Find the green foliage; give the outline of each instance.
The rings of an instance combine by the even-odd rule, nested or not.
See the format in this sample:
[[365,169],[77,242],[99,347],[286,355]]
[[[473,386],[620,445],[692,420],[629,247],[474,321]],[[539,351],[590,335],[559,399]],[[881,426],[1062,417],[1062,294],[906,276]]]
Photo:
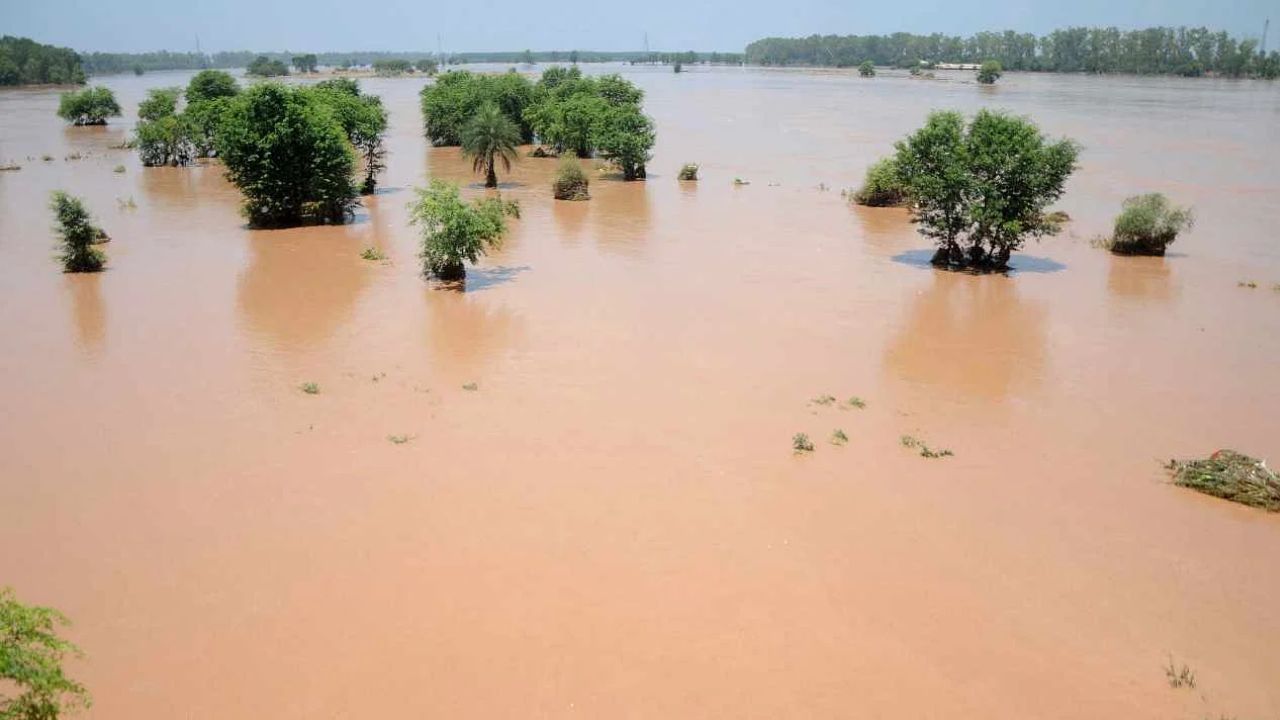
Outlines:
[[246,71],[246,75],[258,77],[272,77],[285,76],[289,74],[287,65],[279,59],[272,59],[264,55],[260,55],[247,65]]
[[362,259],[370,261],[380,261],[386,258],[386,256],[380,249],[371,246],[363,249],[360,255]]
[[697,181],[698,179],[699,166],[695,163],[685,163],[678,172],[678,179],[682,181]]
[[113,172],[117,174],[122,174],[126,172],[127,168],[122,164],[118,164],[113,168]]
[[253,226],[290,226],[309,220],[343,222],[355,206],[356,190],[351,180],[356,156],[339,121],[319,93],[276,83],[260,83],[230,100],[217,129],[216,149],[226,168],[228,177],[244,194],[244,211]]
[[411,222],[420,227],[422,234],[422,249],[420,254],[425,272],[444,280],[455,280],[465,278],[465,262],[473,264],[490,249],[499,246],[506,231],[506,217],[519,215],[518,204],[493,197],[463,202],[457,185],[433,179],[427,189],[414,189],[419,199],[410,205]]
[[62,94],[57,115],[61,118],[78,126],[107,124],[107,117],[117,117],[121,115],[121,110],[111,90],[102,85]]
[[406,435],[397,435],[393,434],[387,436],[388,441],[396,445],[404,444],[410,441],[413,437]]
[[169,115],[150,121],[140,121],[135,128],[136,142],[142,164],[147,167],[188,165],[195,159],[195,150],[191,140],[190,128],[185,118],[177,115]]
[[428,58],[417,61],[416,66],[417,70],[420,72],[433,77],[438,71],[438,64],[436,60]]
[[449,71],[439,75],[433,84],[423,88],[420,95],[426,134],[434,146],[456,146],[461,144],[463,128],[482,106],[488,103],[494,104],[517,126],[522,143],[532,139],[532,130],[525,118],[525,110],[533,98],[533,86],[525,77],[513,72],[495,76],[475,74],[467,71]]
[[613,105],[605,111],[593,128],[592,139],[600,154],[619,168],[626,180],[644,179],[646,175],[646,164],[652,157],[650,151],[656,140],[652,119],[642,114],[638,106],[628,105]]
[[590,198],[589,191],[589,181],[578,160],[572,157],[566,156],[561,158],[553,185],[553,194],[556,200],[586,200]]
[[811,452],[815,449],[813,443],[805,433],[796,433],[793,437],[792,442],[793,452],[798,454]]
[[863,77],[874,77],[876,74],[875,63],[870,60],[866,60],[859,64],[859,75]]
[[1231,450],[1219,450],[1207,458],[1189,461],[1171,460],[1166,467],[1172,474],[1174,483],[1203,493],[1274,512],[1280,512],[1280,475],[1269,469],[1265,462]]
[[461,386],[463,390],[475,392],[480,388],[476,382],[469,382]]
[[1075,166],[1079,146],[1066,139],[1050,143],[1030,120],[982,109],[967,126],[962,115],[956,112],[932,112],[923,128],[896,144],[898,172],[911,197],[913,218],[922,234],[939,244],[932,263],[939,266],[985,270],[1007,269],[1010,255],[1030,239],[1056,231],[1056,226],[1044,218],[1045,207],[1062,195],[1065,183]]
[[186,100],[189,105],[200,102],[233,97],[241,91],[234,77],[228,73],[217,70],[202,70],[193,77],[186,88]]
[[578,68],[555,67],[546,70],[535,88],[533,101],[524,114],[538,140],[558,153],[572,152],[579,157],[590,157],[598,152],[619,167],[627,179],[643,178],[654,140],[653,122],[641,113],[643,91],[616,74],[593,78],[584,76]]
[[833,395],[825,394],[814,398],[809,402],[821,406],[831,406],[836,402],[836,398]]
[[231,103],[234,96],[225,96],[191,102],[190,98],[182,115],[195,158],[212,157],[216,155],[216,133],[224,115]]
[[849,438],[845,432],[841,429],[834,430],[830,439],[830,443],[834,445],[841,446],[847,444]]
[[1172,205],[1161,193],[1151,193],[1128,198],[1124,201],[1120,215],[1116,218],[1112,236],[1103,241],[1102,245],[1115,254],[1164,256],[1167,246],[1175,241],[1179,233],[1193,226],[1194,220],[1192,210]]
[[517,146],[520,140],[519,128],[492,102],[482,105],[464,127],[462,134],[462,152],[464,156],[472,159],[474,171],[486,174],[485,187],[497,188],[496,163],[501,162],[505,170],[509,171],[513,160],[517,157]]
[[143,121],[152,121],[171,116],[177,112],[177,106],[181,90],[177,87],[150,89],[147,96],[139,105],[138,112],[139,119]]
[[380,59],[372,63],[373,69],[377,75],[386,77],[402,75],[413,71],[414,66],[410,61],[403,59]]
[[314,382],[304,382],[299,387],[305,394],[314,395],[319,394],[320,388],[318,384]]
[[905,447],[919,451],[920,456],[933,459],[951,456],[955,453],[946,449],[938,451],[931,448],[923,441],[909,435],[905,435],[901,437],[901,444]]
[[857,204],[874,207],[893,207],[907,205],[910,200],[910,192],[899,171],[897,158],[890,156],[873,163],[868,169],[862,187],[852,194],[852,200]]
[[362,95],[357,81],[347,78],[335,78],[319,82],[309,90],[320,102],[331,110],[353,147],[364,158],[365,170],[360,192],[367,195],[375,192],[377,176],[385,167],[385,156],[384,137],[388,124],[387,114],[380,98],[376,96]]
[[976,78],[980,84],[994,84],[1001,76],[1003,72],[1003,68],[999,62],[994,60],[987,60],[982,63],[977,71]]
[[65,676],[62,665],[67,656],[79,657],[81,653],[77,647],[57,634],[58,627],[70,624],[63,614],[52,608],[25,605],[17,601],[11,588],[2,588],[0,592],[0,682],[0,688],[8,692],[16,688],[19,694],[12,697],[0,693],[0,720],[57,720],[61,715],[91,706],[89,694],[83,685]]
[[1280,54],[1274,51],[1264,56],[1258,52],[1256,39],[1235,40],[1227,32],[1212,32],[1205,28],[1159,27],[1124,31],[1114,27],[1075,27],[1060,29],[1042,37],[1011,31],[978,33],[969,37],[900,33],[884,36],[812,36],[801,38],[766,38],[747,45],[745,57],[748,64],[769,65],[806,65],[852,67],[869,60],[876,64],[916,69],[922,60],[928,63],[980,63],[992,59],[1006,69],[1066,72],[1248,76],[1280,77]]
[[318,57],[314,54],[304,54],[291,57],[291,63],[300,73],[316,73],[318,65]]
[[50,207],[54,214],[56,223],[55,232],[59,239],[59,253],[57,257],[61,261],[66,272],[98,272],[105,266],[105,257],[94,245],[97,240],[106,235],[92,223],[91,217],[81,200],[62,191],[54,191],[51,195]]
[[848,399],[847,404],[852,407],[859,409],[865,408],[866,404],[864,400],[857,396],[853,396]]
[[47,84],[83,84],[87,78],[79,55],[69,49],[40,44],[26,38],[7,36],[0,37],[0,86]]

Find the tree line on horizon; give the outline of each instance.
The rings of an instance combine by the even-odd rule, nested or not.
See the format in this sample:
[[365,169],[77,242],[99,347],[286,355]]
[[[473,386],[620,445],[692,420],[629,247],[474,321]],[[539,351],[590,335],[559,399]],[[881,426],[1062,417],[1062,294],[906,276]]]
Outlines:
[[0,86],[32,85],[37,84],[80,84],[85,82],[85,73],[80,58],[73,50],[40,44],[29,39],[5,35],[0,38]]
[[983,32],[967,37],[940,34],[922,35],[899,33],[888,35],[813,35],[801,38],[770,37],[750,43],[745,51],[747,65],[857,67],[867,60],[877,65],[907,68],[936,63],[979,63],[995,59],[1007,70],[1062,72],[1204,75],[1274,78],[1280,76],[1280,53],[1274,51],[1264,56],[1258,51],[1258,42],[1252,38],[1236,39],[1224,31],[1213,32],[1206,28],[1158,27],[1127,31],[1112,27],[1075,27],[1056,30],[1043,36],[1012,31]]

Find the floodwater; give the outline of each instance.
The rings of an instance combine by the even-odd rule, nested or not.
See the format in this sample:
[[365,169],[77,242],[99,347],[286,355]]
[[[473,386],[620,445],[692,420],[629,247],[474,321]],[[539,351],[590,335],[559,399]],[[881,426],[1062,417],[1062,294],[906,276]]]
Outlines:
[[[104,78],[131,115],[105,128],[63,128],[52,89],[0,92],[0,160],[17,159],[24,169],[0,174],[0,580],[25,600],[62,608],[86,657],[71,668],[95,696],[90,718],[540,717],[1257,718],[1280,716],[1280,517],[1169,486],[1159,463],[1224,447],[1280,458],[1280,107],[1280,83],[1007,74],[996,87],[844,72],[620,68],[644,88],[660,136],[647,183],[595,180],[589,203],[551,201],[552,160],[521,159],[502,191],[523,205],[504,247],[471,270],[463,293],[422,279],[405,206],[429,177],[478,182],[453,148],[430,149],[420,135],[416,79],[363,80],[392,110],[385,188],[347,226],[249,232],[219,168],[142,169],[134,152],[116,150],[147,87],[186,83],[182,72]],[[933,108],[975,109],[1005,107],[1084,144],[1081,166],[1060,206],[1075,218],[1060,236],[1027,246],[1009,276],[977,277],[928,269],[928,248],[900,210],[849,208],[838,195]],[[1162,259],[1116,258],[1090,247],[1127,195],[1153,190],[1195,207],[1199,223]],[[53,261],[46,196],[57,187],[83,196],[112,237],[106,273],[64,276]],[[1196,689],[1171,689],[1163,668],[1171,662],[1195,670]],[[905,433],[956,455],[928,460],[899,445]],[[703,180],[682,186],[674,176],[682,161],[701,162]],[[811,404],[826,394],[866,399],[863,410]],[[814,438],[813,455],[792,456],[795,432]],[[387,253],[381,264],[358,257],[367,245]],[[837,427],[851,438],[844,448],[826,442]]]

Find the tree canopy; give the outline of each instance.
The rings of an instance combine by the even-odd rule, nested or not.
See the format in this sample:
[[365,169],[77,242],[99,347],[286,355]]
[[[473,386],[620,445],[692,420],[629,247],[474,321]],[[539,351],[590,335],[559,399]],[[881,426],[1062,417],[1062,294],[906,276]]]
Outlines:
[[982,63],[977,71],[976,76],[977,81],[981,84],[993,84],[1000,78],[1003,73],[1003,69],[1000,63],[994,60],[989,60]]
[[291,63],[300,73],[316,73],[318,66],[318,59],[315,53],[296,55],[291,58]]
[[[59,258],[66,272],[97,272],[105,266],[105,257],[94,245],[100,239],[106,237],[104,233],[92,223],[92,218],[81,200],[62,191],[56,191],[51,194],[50,206],[55,218],[55,231],[59,239]],[[4,612],[3,604],[13,599],[0,595],[0,612]],[[4,662],[0,662],[0,671],[4,671]],[[0,677],[8,676],[0,672]],[[8,717],[0,713],[0,718]]]
[[410,205],[411,222],[420,227],[422,234],[422,249],[420,255],[425,273],[432,274],[443,280],[459,280],[466,276],[465,262],[473,264],[490,249],[499,246],[506,231],[506,216],[519,216],[518,204],[495,197],[488,197],[467,202],[463,201],[457,185],[433,179],[427,189],[415,188],[418,199]]
[[911,199],[913,218],[922,233],[940,246],[932,261],[939,266],[1000,271],[1007,268],[1011,253],[1022,247],[1026,240],[1054,232],[1058,227],[1044,216],[1047,205],[1061,196],[1078,157],[1079,147],[1071,140],[1048,141],[1031,121],[1000,112],[980,110],[969,124],[959,112],[932,112],[923,128],[896,144],[897,172]]
[[420,95],[423,118],[427,137],[435,146],[456,146],[461,144],[463,127],[486,102],[496,105],[518,128],[522,143],[532,140],[532,130],[523,112],[532,100],[534,91],[529,80],[515,72],[493,75],[482,75],[463,70],[453,70],[438,75],[434,83],[423,88]]
[[87,80],[80,56],[70,49],[40,44],[26,38],[7,36],[0,37],[0,86],[43,84],[82,84]]
[[246,70],[246,75],[261,77],[272,77],[285,76],[289,74],[288,67],[283,61],[276,59],[272,59],[265,55],[260,55],[247,65]]
[[13,686],[20,693],[12,698],[0,693],[0,718],[7,720],[56,720],[65,712],[90,706],[90,695],[83,686],[65,675],[62,665],[66,656],[80,656],[80,649],[58,635],[58,628],[69,623],[63,614],[52,608],[25,605],[17,601],[11,589],[0,587],[0,676],[6,692]]
[[473,169],[477,172],[483,172],[486,178],[485,187],[497,188],[496,164],[501,163],[508,172],[517,155],[517,146],[521,139],[518,127],[493,102],[482,105],[463,128],[461,146],[463,154],[473,160]]
[[78,126],[87,125],[107,125],[107,117],[117,117],[121,115],[121,109],[110,89],[102,85],[61,94],[57,116]]

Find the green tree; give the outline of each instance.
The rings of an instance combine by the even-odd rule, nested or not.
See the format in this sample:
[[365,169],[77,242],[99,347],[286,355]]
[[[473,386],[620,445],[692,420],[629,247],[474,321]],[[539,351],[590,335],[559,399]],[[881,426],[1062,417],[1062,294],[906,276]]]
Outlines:
[[888,157],[875,162],[868,168],[863,185],[852,196],[852,200],[857,204],[874,207],[900,206],[909,203],[909,190],[901,176],[896,157]]
[[378,76],[396,76],[404,74],[412,70],[413,66],[409,61],[401,59],[378,59],[371,65]]
[[438,71],[438,64],[436,60],[427,58],[417,61],[417,67],[418,71],[429,76],[434,76]]
[[78,126],[91,125],[106,125],[108,117],[117,117],[121,115],[121,110],[111,90],[103,86],[97,86],[77,91],[61,94],[57,116]]
[[18,602],[10,588],[2,588],[0,592],[0,680],[4,680],[4,691],[15,689],[20,693],[12,697],[0,692],[0,718],[7,720],[55,720],[64,715],[91,705],[89,694],[82,685],[66,676],[62,666],[66,656],[78,657],[82,653],[76,646],[58,635],[58,627],[70,624],[63,614],[52,608],[25,605]]
[[863,77],[873,77],[876,75],[875,64],[870,60],[865,60],[859,66],[859,74]]
[[301,73],[316,73],[318,65],[318,57],[314,54],[306,54],[302,55],[293,56],[290,63]]
[[289,74],[287,66],[282,62],[278,60],[274,60],[264,55],[260,55],[250,62],[246,69],[246,74],[250,76],[263,77],[272,77],[285,76]]
[[519,217],[518,204],[495,197],[474,200],[468,203],[461,200],[459,186],[433,179],[427,189],[415,188],[418,200],[410,205],[411,222],[422,229],[422,247],[420,255],[425,273],[434,275],[443,280],[460,280],[466,276],[465,263],[474,264],[492,248],[499,247],[506,230],[506,216]]
[[934,112],[920,130],[896,144],[898,171],[911,196],[913,218],[922,233],[940,246],[932,261],[939,266],[999,271],[1007,268],[1010,255],[1028,240],[1055,231],[1056,225],[1044,217],[1045,207],[1061,196],[1067,179],[1075,167],[1079,148],[1072,140],[1048,141],[1030,120],[982,109],[967,126],[962,115],[956,112]]
[[347,78],[334,78],[317,83],[311,90],[333,113],[354,148],[364,159],[365,171],[360,190],[361,194],[371,194],[376,190],[377,177],[385,168],[385,156],[384,137],[388,124],[387,114],[380,97],[361,94],[358,81]]
[[179,99],[182,91],[177,86],[168,88],[157,88],[148,90],[147,96],[138,106],[138,116],[141,121],[153,121],[176,114]]
[[212,157],[216,155],[216,134],[224,114],[231,103],[231,98],[222,97],[196,102],[189,101],[186,109],[182,114],[193,156],[197,158]]
[[989,60],[982,63],[977,72],[977,81],[982,84],[994,84],[1002,75],[1003,69],[1000,63],[994,60]]
[[[92,223],[92,218],[81,200],[62,191],[54,191],[51,195],[50,207],[54,214],[56,223],[55,230],[59,238],[60,251],[57,257],[61,261],[66,272],[97,272],[105,266],[105,256],[93,245],[106,235]],[[0,718],[7,717],[0,713]],[[0,662],[1,669],[4,663]]]
[[234,97],[241,91],[234,77],[228,73],[220,70],[202,70],[193,77],[187,86],[185,94],[188,105],[211,100]]
[[1181,232],[1192,227],[1194,220],[1192,210],[1172,205],[1165,196],[1159,193],[1151,193],[1128,198],[1124,201],[1120,215],[1115,219],[1113,235],[1102,243],[1106,248],[1117,254],[1163,256],[1168,245],[1172,244]]
[[455,146],[461,144],[463,128],[484,103],[494,103],[517,126],[523,143],[532,139],[533,131],[524,113],[534,98],[533,84],[517,73],[511,72],[493,76],[477,74],[462,70],[441,73],[433,84],[425,86],[419,95],[427,138],[436,146]]
[[355,153],[333,111],[312,92],[275,83],[262,83],[249,89],[230,101],[216,132],[216,149],[226,168],[228,178],[244,195],[244,212],[253,226],[295,226],[309,219],[342,223],[350,214],[356,202],[356,189],[352,181]]
[[135,128],[135,139],[142,164],[147,167],[170,166],[180,166],[190,164],[196,156],[196,151],[191,139],[190,128],[185,117],[178,115],[169,115],[148,121],[140,121]]
[[521,62],[526,65],[532,65],[536,64],[534,56],[531,50],[527,49],[522,53]]
[[494,103],[483,104],[463,130],[461,147],[464,156],[472,159],[474,171],[486,174],[485,187],[497,188],[496,163],[501,162],[505,170],[509,171],[513,160],[517,157],[516,149],[520,140],[519,129]]
[[647,175],[646,164],[651,158],[651,149],[656,139],[652,120],[641,113],[638,107],[627,105],[610,106],[603,114],[593,130],[593,141],[600,154],[619,168],[626,180],[644,179]]

